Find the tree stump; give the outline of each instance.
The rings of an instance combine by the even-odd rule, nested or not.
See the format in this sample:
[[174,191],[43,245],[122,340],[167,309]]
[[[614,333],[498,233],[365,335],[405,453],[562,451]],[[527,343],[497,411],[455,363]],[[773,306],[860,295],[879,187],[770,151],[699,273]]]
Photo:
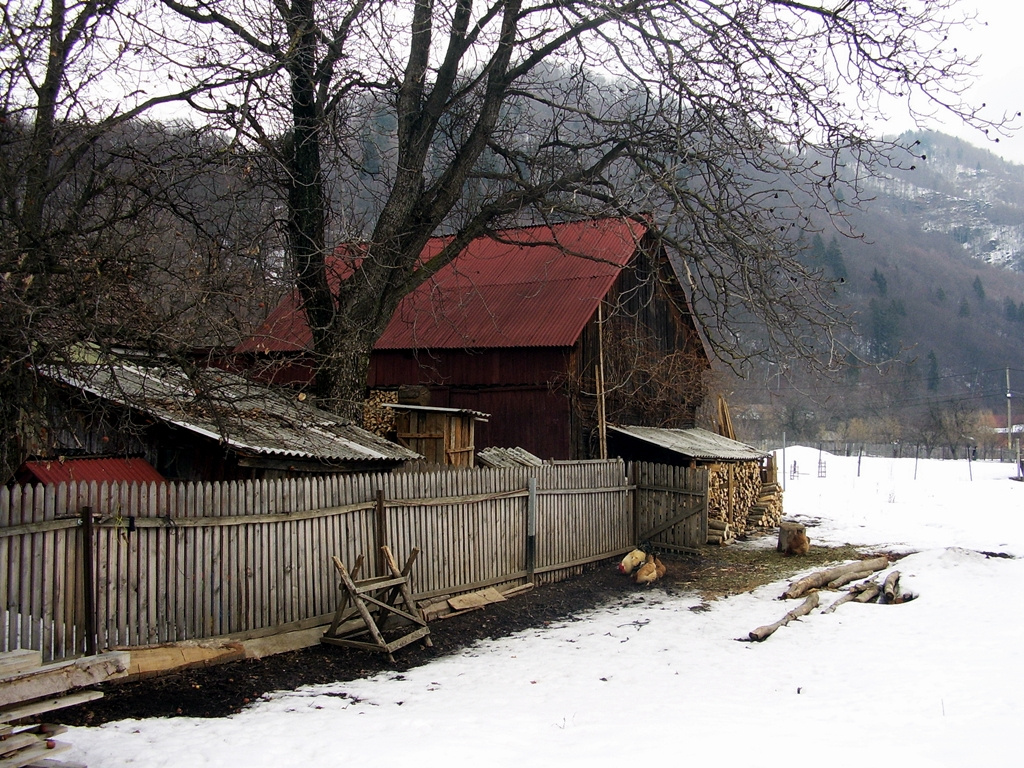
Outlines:
[[777,551],[785,553],[790,549],[791,539],[802,536],[806,539],[806,529],[804,525],[796,522],[788,521],[784,521],[780,523]]

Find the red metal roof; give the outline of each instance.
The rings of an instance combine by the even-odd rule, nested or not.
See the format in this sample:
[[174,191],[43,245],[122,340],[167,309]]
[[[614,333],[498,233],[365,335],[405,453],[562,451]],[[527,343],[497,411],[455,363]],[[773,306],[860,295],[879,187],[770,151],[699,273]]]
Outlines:
[[20,483],[30,483],[56,484],[76,481],[118,483],[124,482],[139,483],[166,482],[165,478],[150,464],[143,458],[105,457],[89,457],[26,461],[18,470],[15,475]]
[[[629,262],[647,228],[636,222],[620,219],[602,219],[508,230],[475,240],[453,261],[403,300],[374,348],[379,349],[420,349],[572,346],[625,265]],[[237,347],[236,352],[292,352],[306,349],[312,341],[295,294],[283,300],[252,337]],[[431,238],[420,257],[425,261],[440,251],[448,238]],[[343,274],[352,262],[350,255],[336,259],[333,269]]]

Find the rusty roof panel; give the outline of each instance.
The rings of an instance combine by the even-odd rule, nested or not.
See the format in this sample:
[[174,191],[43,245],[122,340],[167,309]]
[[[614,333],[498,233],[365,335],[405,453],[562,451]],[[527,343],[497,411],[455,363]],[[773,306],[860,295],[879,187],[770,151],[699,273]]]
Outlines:
[[[475,240],[454,260],[403,300],[375,347],[379,349],[432,349],[516,347],[565,347],[574,343],[623,268],[632,257],[647,228],[625,219],[604,219],[508,230]],[[254,336],[237,347],[236,352],[292,352],[306,349],[312,340],[294,293],[279,304]],[[438,254],[449,239],[431,238],[420,257],[425,261]],[[336,273],[344,274],[352,262],[343,258],[336,261]]]
[[77,457],[73,458],[41,459],[24,462],[15,475],[20,483],[60,484],[78,481],[104,483],[141,483],[166,482],[165,478],[145,459],[137,457]]

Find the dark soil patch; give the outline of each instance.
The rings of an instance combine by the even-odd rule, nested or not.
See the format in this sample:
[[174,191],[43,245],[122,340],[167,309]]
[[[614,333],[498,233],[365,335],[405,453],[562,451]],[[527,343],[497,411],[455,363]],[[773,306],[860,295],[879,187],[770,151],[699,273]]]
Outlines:
[[[504,636],[521,630],[569,620],[594,607],[635,592],[639,587],[615,570],[616,561],[606,561],[586,569],[581,575],[555,584],[549,584],[479,610],[431,623],[432,649],[416,643],[398,651],[394,665],[384,655],[330,646],[317,646],[295,652],[184,671],[159,678],[103,685],[104,699],[47,714],[47,719],[73,725],[96,725],[117,719],[178,716],[219,717],[235,713],[267,693],[306,685],[358,679],[384,670],[403,671],[463,648],[479,640]],[[667,577],[650,588],[673,594],[698,592],[707,601],[750,590],[761,585],[822,564],[861,556],[854,548],[830,549],[813,547],[808,557],[786,559],[772,548],[752,549],[729,546],[704,548],[699,555],[662,557],[668,567]]]

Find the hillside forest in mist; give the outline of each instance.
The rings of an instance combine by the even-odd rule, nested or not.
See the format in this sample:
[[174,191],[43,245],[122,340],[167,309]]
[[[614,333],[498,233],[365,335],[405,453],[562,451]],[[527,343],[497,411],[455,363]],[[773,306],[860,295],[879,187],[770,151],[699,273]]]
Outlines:
[[991,451],[1007,444],[1005,435],[993,435],[992,429],[1006,426],[1008,398],[1014,423],[1024,420],[1024,167],[1003,161],[996,154],[940,133],[926,132],[901,136],[924,156],[911,167],[888,169],[866,181],[861,207],[847,211],[846,232],[826,225],[806,234],[805,258],[834,281],[836,301],[854,324],[844,366],[831,375],[814,376],[796,362],[764,363],[743,379],[722,371],[716,383],[731,404],[738,437],[753,442],[861,443],[890,444],[896,454],[918,445],[929,451],[940,448],[955,454],[969,445]]

